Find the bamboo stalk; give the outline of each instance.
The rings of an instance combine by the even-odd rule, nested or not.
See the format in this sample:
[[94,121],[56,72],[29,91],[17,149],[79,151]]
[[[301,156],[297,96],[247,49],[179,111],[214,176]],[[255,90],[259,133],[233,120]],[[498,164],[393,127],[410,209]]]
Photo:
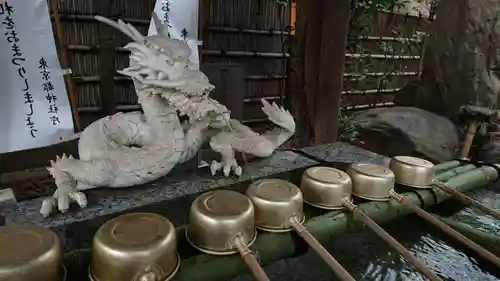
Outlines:
[[460,166],[443,172],[435,176],[435,179],[441,181],[446,181],[453,177],[458,175],[475,169],[476,168],[478,168],[476,166],[472,164],[467,164],[469,165]]
[[479,122],[478,120],[474,119],[472,120],[471,120],[468,126],[466,137],[463,143],[463,145],[461,151],[460,156],[465,158],[469,156],[468,155],[472,146],[474,138],[478,128]]
[[219,56],[238,57],[253,57],[272,58],[276,58],[289,57],[289,53],[279,53],[259,52],[237,51],[232,51],[210,50],[206,50],[206,49],[201,51],[202,56],[203,55]]
[[482,204],[476,200],[473,199],[457,191],[438,181],[434,181],[432,185],[452,195],[458,200],[464,204],[469,205],[470,205],[479,209],[485,213],[490,215],[494,217],[495,218],[500,220],[500,213]]
[[417,43],[421,42],[421,40],[409,37],[398,37],[378,36],[358,36],[353,38],[349,38],[349,40],[357,40],[376,41],[394,41],[404,43]]
[[373,108],[388,107],[395,106],[395,104],[391,102],[385,102],[387,103],[383,103],[365,104],[348,106],[344,106],[340,109],[342,110],[345,111],[350,111],[366,109]]
[[342,95],[358,95],[369,94],[388,93],[393,93],[397,92],[401,90],[401,88],[392,88],[390,89],[378,89],[360,90],[350,90],[342,91]]
[[[86,15],[82,14],[78,14],[64,13],[60,15],[60,18],[64,20],[72,20],[91,21],[95,21],[95,17],[94,19],[95,14],[88,14]],[[142,25],[148,25],[150,24],[150,20],[145,19],[131,18],[125,18],[113,16],[112,16],[108,19],[115,20],[120,19],[127,23],[130,23]]]
[[367,73],[344,73],[343,76],[346,77],[352,78],[352,80],[354,80],[359,77],[367,76],[372,77],[394,76],[418,76],[419,72],[369,72]]
[[420,60],[421,56],[398,55],[378,54],[370,54],[350,53],[346,53],[345,56],[349,58],[363,58],[367,57],[379,59],[383,59],[402,60]]
[[450,161],[438,164],[433,167],[435,174],[438,174],[450,169],[458,167],[461,165],[461,161],[457,160],[452,160],[454,161]]
[[217,26],[206,26],[204,30],[217,32],[236,33],[250,34],[261,35],[288,35],[290,34],[286,31],[282,30],[283,31],[277,30],[265,30],[261,29],[239,28],[231,27]]
[[[51,0],[51,8],[54,20],[55,27],[56,31],[57,39],[59,43],[59,50],[60,52],[62,65],[64,69],[68,69],[70,67],[67,53],[65,47],[64,39],[57,2],[57,0]],[[68,95],[72,111],[72,113],[76,128],[76,132],[81,131],[81,126],[78,111],[77,98],[76,100],[74,85],[72,79],[71,74],[66,74],[68,75],[64,75],[66,82],[68,91]]]

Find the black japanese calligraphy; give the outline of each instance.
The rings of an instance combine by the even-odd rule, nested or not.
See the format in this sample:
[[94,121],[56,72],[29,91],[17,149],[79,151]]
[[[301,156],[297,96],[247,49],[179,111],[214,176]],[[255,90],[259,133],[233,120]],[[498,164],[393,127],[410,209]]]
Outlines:
[[56,95],[54,93],[55,87],[51,81],[50,72],[48,64],[45,58],[41,57],[39,60],[38,65],[42,78],[43,82],[41,86],[46,93],[46,97],[45,97],[49,104],[48,111],[50,123],[54,126],[60,123],[59,116],[58,118],[59,109],[56,103],[57,99]]
[[188,32],[186,28],[183,28],[181,31],[181,37],[182,37],[184,41],[187,41],[188,36]]
[[11,47],[11,62],[17,69],[17,75],[21,81],[21,85],[23,85],[20,90],[22,93],[22,97],[24,100],[24,104],[27,106],[26,121],[25,125],[28,129],[29,133],[32,138],[36,138],[37,131],[35,122],[32,117],[35,114],[33,105],[34,101],[33,96],[30,92],[30,84],[27,76],[27,72],[23,64],[26,60],[26,59],[20,47],[21,39],[16,30],[16,24],[14,19],[15,13],[15,8],[5,0],[0,2],[0,16],[4,16],[1,21],[4,31],[4,37]]
[[[172,28],[170,16],[171,6],[171,0],[163,0],[161,10],[162,8],[163,14],[163,22],[165,25],[166,23],[169,28]],[[170,32],[168,32],[168,36],[170,37]]]
[[0,3],[0,15],[8,14],[7,15],[7,16],[11,16],[14,12],[14,8],[10,5],[9,5],[8,1],[4,1],[4,3]]

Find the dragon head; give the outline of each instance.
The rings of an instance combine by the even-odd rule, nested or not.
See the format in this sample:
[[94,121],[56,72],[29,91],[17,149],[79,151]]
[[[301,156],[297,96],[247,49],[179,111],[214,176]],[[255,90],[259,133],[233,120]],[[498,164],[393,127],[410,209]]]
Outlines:
[[215,121],[226,122],[229,118],[229,111],[225,106],[210,98],[209,93],[215,88],[202,71],[190,69],[190,63],[191,49],[185,41],[169,38],[167,26],[163,25],[155,13],[152,13],[158,35],[144,36],[133,26],[120,20],[116,22],[101,16],[95,16],[95,19],[118,29],[133,40],[123,47],[131,51],[130,66],[117,72],[133,78],[140,102],[142,95],[160,95],[171,105],[177,109],[181,115],[188,115],[191,122],[203,118],[208,117]]

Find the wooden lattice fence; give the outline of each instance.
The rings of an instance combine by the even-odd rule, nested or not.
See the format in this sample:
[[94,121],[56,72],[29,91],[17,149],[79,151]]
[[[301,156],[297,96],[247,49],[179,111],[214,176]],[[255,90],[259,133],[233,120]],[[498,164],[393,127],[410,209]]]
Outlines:
[[[214,83],[223,94],[215,95],[238,110],[233,115],[254,127],[261,127],[266,120],[261,112],[259,101],[262,97],[279,102],[286,100],[286,81],[290,76],[291,62],[287,41],[290,22],[291,7],[281,5],[275,0],[200,0],[200,34],[204,43],[201,49],[202,68],[210,79],[219,80]],[[145,34],[148,28],[155,0],[57,0],[63,32],[61,44],[67,50],[74,83],[79,117],[83,128],[94,120],[117,111],[127,111],[140,109],[130,78],[117,75],[116,70],[128,66],[128,54],[122,47],[130,40],[118,31],[94,20],[93,16],[97,14],[114,19],[120,18],[133,24]],[[407,82],[418,77],[421,48],[415,48],[419,43],[412,37],[417,32],[428,31],[429,21],[413,17],[382,12],[364,20],[369,29],[351,30],[347,51],[342,106],[346,109],[365,108],[392,101],[393,93]],[[77,155],[76,141],[47,148],[7,154],[0,157],[1,166],[8,171],[44,166],[57,154],[64,152]],[[221,70],[212,65],[232,65]],[[369,62],[360,65],[360,59]],[[31,158],[29,163],[21,159]],[[232,75],[224,78],[226,72]]]

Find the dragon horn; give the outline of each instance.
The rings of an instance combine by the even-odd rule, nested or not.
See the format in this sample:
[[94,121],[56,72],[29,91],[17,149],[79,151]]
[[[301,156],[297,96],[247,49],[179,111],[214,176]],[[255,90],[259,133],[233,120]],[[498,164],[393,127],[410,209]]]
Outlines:
[[152,12],[152,17],[155,24],[156,29],[158,34],[160,35],[168,38],[168,26],[163,24],[156,13],[154,12]]
[[96,20],[109,25],[121,31],[126,35],[135,41],[139,43],[144,43],[141,41],[139,41],[139,39],[135,37],[133,33],[125,26],[120,25],[120,24],[109,19],[98,15],[97,15],[93,18],[96,19]]

